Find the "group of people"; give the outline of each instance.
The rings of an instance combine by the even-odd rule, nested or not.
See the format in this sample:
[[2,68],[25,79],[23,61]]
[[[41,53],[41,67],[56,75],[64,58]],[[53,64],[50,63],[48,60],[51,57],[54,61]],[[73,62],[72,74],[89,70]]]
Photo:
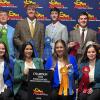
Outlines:
[[[50,100],[76,100],[76,98],[79,100],[99,100],[100,98],[100,66],[99,68],[100,63],[100,59],[99,44],[97,44],[96,33],[95,31],[89,28],[88,27],[88,14],[85,12],[80,13],[78,17],[78,24],[77,29],[73,30],[68,34],[68,31],[66,26],[64,25],[59,21],[60,11],[58,8],[53,8],[50,10],[51,24],[47,25],[45,30],[43,23],[39,22],[36,18],[36,9],[37,5],[35,4],[29,4],[25,6],[25,7],[27,14],[27,18],[17,22],[15,29],[7,24],[7,22],[9,19],[8,12],[4,11],[5,10],[0,10],[0,99],[5,100],[28,100],[28,79],[29,69],[40,69],[49,70],[53,71],[53,77],[51,82],[52,88],[52,90],[50,96]],[[44,62],[43,58],[42,60],[43,52],[48,53],[49,52],[44,52],[45,44],[44,42],[46,37],[50,39],[50,46],[52,50],[51,53],[53,55],[48,55],[48,59]]]

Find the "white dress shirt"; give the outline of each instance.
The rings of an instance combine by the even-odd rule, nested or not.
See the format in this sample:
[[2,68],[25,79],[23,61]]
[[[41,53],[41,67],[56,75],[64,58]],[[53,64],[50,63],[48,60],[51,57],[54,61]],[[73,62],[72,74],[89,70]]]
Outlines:
[[33,23],[33,26],[35,30],[36,19],[35,19],[32,21],[27,17],[27,20],[30,28],[31,24],[32,23]]
[[1,30],[3,26],[4,27],[7,29],[7,24],[4,25],[0,24],[0,28]]
[[2,91],[3,93],[4,91],[7,87],[6,83],[5,85],[4,82],[3,74],[4,72],[4,60],[1,60],[0,58],[0,95]]
[[95,67],[90,65],[88,66],[90,67],[89,78],[90,82],[94,82],[94,75]]
[[26,62],[25,61],[24,73],[27,74],[28,74],[30,68],[31,69],[36,69],[35,65],[33,64],[35,63],[30,64]]
[[52,41],[51,40],[52,53],[54,52],[54,45],[57,40],[61,39],[65,41],[67,44],[68,40],[68,34],[67,27],[66,26],[62,24],[58,21],[59,22],[57,22],[54,24],[52,23],[46,26],[45,35],[45,37],[50,37]]
[[[87,30],[89,29],[85,28],[84,29],[85,29],[84,34],[84,41],[85,41],[87,33]],[[84,28],[79,27],[80,31],[80,37],[82,35],[82,31],[83,29]]]

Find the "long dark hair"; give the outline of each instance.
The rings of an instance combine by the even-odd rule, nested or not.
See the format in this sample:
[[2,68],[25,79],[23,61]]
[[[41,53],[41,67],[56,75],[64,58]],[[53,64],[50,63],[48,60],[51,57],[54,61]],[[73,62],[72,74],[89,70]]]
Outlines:
[[66,44],[64,41],[65,40],[60,39],[55,42],[53,57],[53,67],[55,67],[55,65],[58,59],[58,56],[56,52],[56,47],[57,43],[61,43],[63,45],[64,49],[64,53],[63,57],[66,62],[68,63],[68,52]]
[[32,48],[33,52],[31,57],[34,58],[35,57],[34,48],[31,42],[29,41],[27,41],[23,43],[19,57],[19,59],[24,60],[25,60],[24,57],[24,51],[27,45],[30,45]]
[[10,67],[14,65],[10,65],[10,60],[12,59],[9,59],[9,55],[6,44],[2,41],[0,41],[0,44],[3,44],[5,48],[4,61],[9,70],[9,74],[8,77],[7,75],[8,79],[12,77],[13,73],[13,69]]
[[5,53],[3,57],[4,57],[4,61],[7,63],[9,63],[9,56],[6,44],[2,41],[0,41],[0,44],[3,44],[5,48]]
[[93,47],[95,49],[96,53],[96,59],[99,59],[100,57],[99,50],[98,46],[94,44],[91,44],[86,47],[86,48],[83,56],[81,62],[88,62],[89,60],[87,56],[87,52],[89,48]]

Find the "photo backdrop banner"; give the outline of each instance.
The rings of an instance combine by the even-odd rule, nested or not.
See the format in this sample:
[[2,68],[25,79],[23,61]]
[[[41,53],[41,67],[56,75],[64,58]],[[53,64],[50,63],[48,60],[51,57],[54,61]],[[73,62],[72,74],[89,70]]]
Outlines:
[[14,27],[15,27],[16,24],[18,20],[21,20],[26,17],[26,11],[24,7],[25,4],[32,3],[38,4],[40,6],[37,9],[37,19],[43,22],[45,26],[49,24],[50,22],[51,24],[50,19],[50,10],[52,7],[56,7],[60,9],[61,13],[60,11],[60,21],[68,27],[68,30],[69,32],[74,29],[77,28],[77,18],[79,13],[83,11],[86,11],[88,13],[89,17],[89,21],[88,26],[96,31],[97,31],[97,36],[99,44],[100,42],[100,0],[0,0],[0,9],[6,9],[9,13],[9,19],[10,19],[8,23],[10,25]]

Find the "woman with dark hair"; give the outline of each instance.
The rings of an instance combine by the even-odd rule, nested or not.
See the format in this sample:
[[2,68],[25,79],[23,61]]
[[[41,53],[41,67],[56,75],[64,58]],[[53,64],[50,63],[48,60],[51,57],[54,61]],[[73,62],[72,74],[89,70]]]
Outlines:
[[4,42],[0,41],[0,100],[10,100],[14,98],[12,97],[11,99],[11,96],[14,96],[12,95],[13,93],[13,69],[14,63],[13,62],[9,57],[8,53],[7,48]]
[[73,96],[75,93],[75,81],[78,77],[78,67],[75,59],[72,55],[68,55],[66,44],[63,40],[57,40],[55,43],[54,52],[53,56],[48,58],[48,59],[46,63],[45,68],[46,70],[50,69],[48,70],[53,70],[54,72],[53,80],[52,81],[52,87],[51,100],[57,100],[59,99],[62,100],[60,99],[65,100],[73,100],[75,96]]
[[80,69],[79,80],[79,88],[78,90],[79,94],[79,98],[77,99],[82,100],[100,100],[100,64],[99,51],[97,45],[95,43],[91,43],[87,45],[85,52],[83,56],[83,58],[80,65]]
[[22,46],[22,49],[20,53],[20,57],[19,55],[20,59],[18,60],[16,60],[14,68],[14,91],[15,99],[18,100],[28,100],[28,95],[27,97],[28,93],[28,83],[27,78],[29,71],[29,69],[43,69],[43,61],[39,58],[35,58],[34,50],[33,50],[34,48],[31,42],[29,41],[25,42]]

